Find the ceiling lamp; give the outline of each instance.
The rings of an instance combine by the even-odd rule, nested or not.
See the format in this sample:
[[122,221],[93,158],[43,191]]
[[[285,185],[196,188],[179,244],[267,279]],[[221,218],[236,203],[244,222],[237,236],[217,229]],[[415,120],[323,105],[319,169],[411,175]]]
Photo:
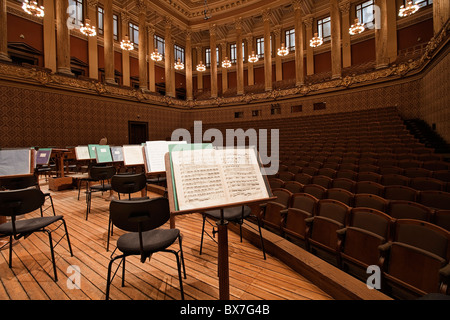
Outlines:
[[176,63],[174,64],[174,68],[177,70],[183,70],[184,68],[184,64],[181,62],[180,58],[178,58]]
[[206,69],[206,67],[202,62],[201,60],[200,63],[196,66],[196,70],[200,72],[204,72]]
[[90,36],[94,36],[97,34],[96,31],[95,27],[90,25],[90,19],[85,19],[85,25],[81,24],[80,31],[85,35]]
[[129,39],[127,35],[124,37],[126,38],[121,41],[120,46],[122,50],[130,51],[134,49],[134,45],[133,44]]
[[282,43],[280,48],[277,50],[277,54],[280,56],[285,56],[289,54],[289,52],[288,48],[286,48],[284,43]]
[[228,60],[228,57],[224,57],[226,58],[222,61],[222,65],[221,63],[222,68],[230,68],[232,65],[230,60]]
[[151,59],[154,61],[161,61],[162,59],[163,58],[161,53],[159,53],[157,47],[151,54]]
[[365,29],[364,24],[360,23],[357,17],[355,20],[355,22],[349,29],[349,33],[350,35],[354,35],[362,33]]
[[409,16],[415,13],[419,10],[420,7],[416,4],[413,3],[413,1],[408,1],[406,6],[403,5],[400,7],[399,14],[400,17],[404,17]]
[[256,55],[254,51],[253,50],[251,55],[249,55],[248,60],[250,63],[254,63],[258,61],[259,59],[257,55]]
[[38,5],[37,1],[35,1],[23,0],[23,4],[22,7],[25,12],[31,15],[38,17],[44,17],[44,7]]
[[315,33],[313,38],[310,41],[310,46],[314,48],[319,46],[323,44],[323,39],[317,35],[319,34],[317,33]]

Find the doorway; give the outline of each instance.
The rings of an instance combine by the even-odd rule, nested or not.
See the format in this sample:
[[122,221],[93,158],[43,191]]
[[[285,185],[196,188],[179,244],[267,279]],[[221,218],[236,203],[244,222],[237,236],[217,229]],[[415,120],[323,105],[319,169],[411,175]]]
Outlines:
[[133,121],[129,121],[128,129],[129,133],[128,132],[129,140],[129,144],[139,144],[144,143],[149,140],[148,139],[148,123],[146,122]]

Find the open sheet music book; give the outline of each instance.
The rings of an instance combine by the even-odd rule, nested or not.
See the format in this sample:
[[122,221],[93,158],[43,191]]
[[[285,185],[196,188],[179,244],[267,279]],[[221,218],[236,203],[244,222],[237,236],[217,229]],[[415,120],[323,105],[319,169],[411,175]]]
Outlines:
[[144,165],[144,161],[143,146],[139,145],[125,145],[122,147],[123,153],[123,157],[124,165],[127,166]]
[[146,162],[146,173],[165,172],[166,170],[164,157],[167,152],[169,152],[169,146],[179,144],[187,144],[187,141],[147,141],[144,146]]
[[230,148],[218,149],[206,148],[201,149],[177,151],[173,150],[170,154],[174,187],[175,209],[180,211],[225,206],[266,199],[271,196],[261,170],[255,150],[243,148]]
[[95,155],[94,157],[91,157],[91,155],[89,151],[89,147],[87,146],[76,146],[75,149],[76,159],[80,161],[83,160],[88,160],[95,159]]
[[36,150],[32,149],[22,148],[24,149],[6,149],[0,150],[0,177],[11,176],[16,176],[29,175],[34,173],[35,164]]

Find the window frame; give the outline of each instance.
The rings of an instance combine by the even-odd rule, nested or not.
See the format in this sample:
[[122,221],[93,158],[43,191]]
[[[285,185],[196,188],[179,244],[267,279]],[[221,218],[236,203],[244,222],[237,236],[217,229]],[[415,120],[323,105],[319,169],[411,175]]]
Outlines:
[[104,11],[103,7],[99,6],[98,5],[97,12],[97,30],[99,35],[103,35],[104,33]]
[[[73,18],[72,25],[78,28],[84,23],[84,16],[85,18],[84,7],[85,5],[83,0],[69,0],[69,7],[73,5],[75,5],[75,17],[72,17],[72,15],[70,15],[70,18]],[[81,17],[78,16],[80,8],[81,8]]]
[[132,42],[136,49],[139,45],[139,26],[136,24],[130,21],[128,26],[129,34],[128,36],[130,41]]
[[157,52],[161,54],[164,59],[165,55],[165,39],[162,37],[156,34],[154,34],[154,48],[159,50]]
[[[326,16],[326,17],[319,19],[317,19],[316,24],[317,32],[319,37],[322,37],[323,41],[324,42],[331,41],[331,18],[330,16]],[[323,31],[323,27],[325,24],[329,24],[330,28],[330,34],[326,36],[324,36]],[[328,21],[325,21],[326,20]]]
[[[355,5],[355,17],[358,18],[359,22],[363,24],[368,28],[373,28],[374,24],[375,14],[374,16],[374,11],[375,1],[373,0],[366,0],[364,1],[359,3]],[[365,9],[369,8],[372,7],[372,16],[371,14],[372,19],[368,18],[367,22],[364,15],[364,13]]]
[[176,44],[174,44],[174,61],[176,62],[179,57],[181,61],[184,65],[185,61],[185,51],[184,47],[182,47]]
[[291,52],[295,51],[295,28],[291,28],[293,29],[286,30],[285,33],[285,45],[287,49]]

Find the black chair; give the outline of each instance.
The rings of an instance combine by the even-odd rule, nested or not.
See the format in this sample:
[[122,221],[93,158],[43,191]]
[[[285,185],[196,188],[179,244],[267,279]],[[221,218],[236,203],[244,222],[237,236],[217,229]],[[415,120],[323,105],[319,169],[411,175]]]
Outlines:
[[111,191],[112,187],[110,183],[106,183],[114,176],[116,172],[116,168],[112,166],[102,166],[100,167],[94,166],[90,168],[89,177],[94,181],[100,181],[100,184],[90,186],[89,182],[88,184],[86,194],[87,209],[86,212],[86,220],[88,219],[88,215],[90,211],[91,205],[91,198],[93,192],[100,192]]
[[[27,188],[32,187],[39,189],[39,184],[37,179],[38,179],[36,175],[27,175],[29,176],[15,177],[4,179],[0,182],[2,188],[9,190],[14,190],[23,189]],[[56,215],[54,206],[52,198],[50,192],[46,192],[44,195],[45,199],[49,198],[51,206],[43,209],[41,205],[40,212],[41,210],[41,216],[43,216],[43,212],[47,210],[51,207],[53,212],[54,217]]]
[[[113,200],[110,204],[110,216],[113,224],[117,227],[128,232],[120,236],[117,242],[117,246],[112,255],[108,267],[106,294],[106,300],[109,300],[110,285],[121,264],[123,263],[122,278],[122,286],[125,286],[125,260],[127,256],[134,255],[140,255],[140,260],[142,263],[154,253],[159,252],[168,252],[172,253],[176,256],[180,286],[181,297],[184,301],[184,295],[181,271],[181,265],[183,266],[184,277],[186,280],[186,274],[182,246],[182,238],[179,229],[157,229],[168,221],[170,217],[169,203],[167,198],[160,197],[151,199],[131,201],[127,200]],[[114,273],[111,278],[112,264],[118,259],[122,259]],[[168,249],[178,238],[180,249],[179,251]],[[117,249],[123,254],[112,257]],[[180,260],[179,252],[181,256],[181,264]]]
[[[128,194],[128,200],[142,200],[149,199],[149,196],[131,198],[131,194],[138,192],[145,189],[146,190],[147,181],[146,178],[145,173],[136,174],[128,173],[124,173],[120,174],[115,174],[111,179],[111,186],[112,190],[118,193],[119,201],[120,199],[120,194]],[[108,226],[107,245],[107,251],[109,251],[109,246],[110,238],[113,234],[113,226],[110,218],[109,220]]]
[[[251,217],[256,218],[261,242],[261,247],[263,252],[264,260],[266,257],[264,246],[264,242],[261,231],[261,226],[259,217],[252,215],[251,208],[248,206],[240,206],[236,207],[227,208],[223,209],[223,219],[233,223],[238,223],[240,230],[240,240],[242,243],[242,224],[244,223],[244,219]],[[205,218],[209,217],[216,220],[221,220],[222,216],[221,209],[212,210],[202,213],[203,217],[202,232],[200,248],[200,254],[202,254],[202,249],[203,241],[205,230],[205,222],[208,220]],[[208,221],[213,227],[213,236],[217,233],[213,225]],[[210,234],[206,232],[208,236],[215,241],[215,240]]]
[[[57,272],[54,253],[54,248],[58,245],[62,238],[56,242],[55,246],[53,246],[52,233],[64,225],[64,227],[70,253],[72,257],[73,255],[66,223],[61,215],[17,220],[17,216],[29,213],[40,208],[45,201],[45,196],[41,190],[34,188],[0,191],[0,215],[10,217],[12,221],[0,224],[0,237],[9,237],[9,267],[12,268],[12,246],[13,239],[18,240],[22,238],[26,238],[36,232],[44,232],[48,234],[54,273],[54,280],[57,281]],[[53,229],[46,228],[57,222],[61,223]]]

